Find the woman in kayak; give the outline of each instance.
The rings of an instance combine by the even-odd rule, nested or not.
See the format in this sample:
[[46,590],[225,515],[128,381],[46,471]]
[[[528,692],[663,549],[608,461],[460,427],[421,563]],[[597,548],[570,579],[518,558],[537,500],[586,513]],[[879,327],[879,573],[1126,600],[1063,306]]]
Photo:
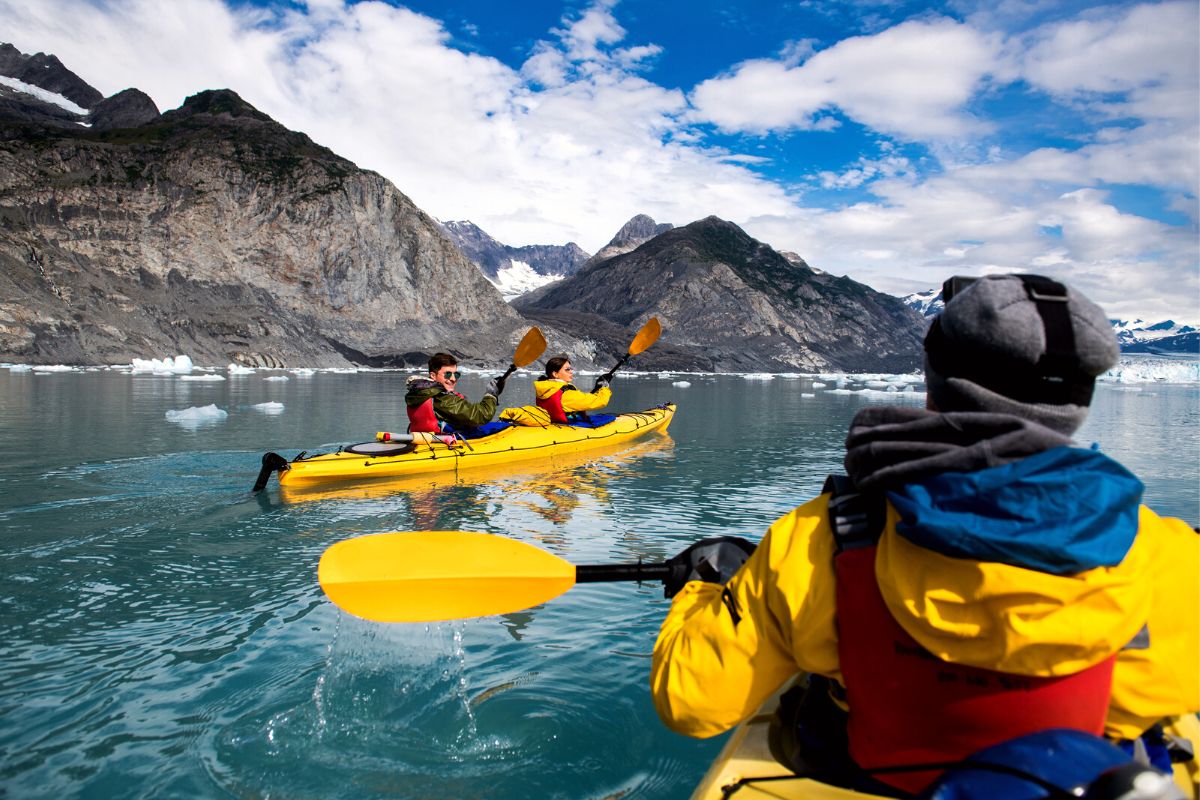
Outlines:
[[553,423],[566,424],[581,418],[586,419],[586,412],[603,408],[607,405],[611,397],[609,381],[603,377],[598,379],[592,393],[583,392],[573,385],[574,371],[567,355],[560,355],[547,360],[545,367],[545,374],[534,381],[534,390],[537,405],[548,412]]
[[[800,672],[819,677],[850,710],[840,718],[844,784],[886,794],[922,792],[949,765],[993,745],[1052,728],[1070,728],[1145,747],[1157,767],[1170,772],[1172,759],[1157,724],[1200,709],[1200,603],[1200,539],[1184,521],[1159,516],[1141,503],[1143,484],[1115,460],[1070,441],[1089,411],[1095,380],[1118,361],[1118,344],[1104,312],[1072,288],[1036,275],[1000,275],[947,281],[944,307],[925,338],[927,409],[898,406],[863,409],[852,422],[846,444],[847,478],[833,478],[827,491],[777,520],[757,546],[733,536],[702,540],[672,559],[665,593],[674,598],[654,648],[651,681],[657,714],[673,730],[697,737],[717,735],[751,716],[771,693]],[[834,741],[838,732],[824,722],[812,731],[801,718],[799,740]]]

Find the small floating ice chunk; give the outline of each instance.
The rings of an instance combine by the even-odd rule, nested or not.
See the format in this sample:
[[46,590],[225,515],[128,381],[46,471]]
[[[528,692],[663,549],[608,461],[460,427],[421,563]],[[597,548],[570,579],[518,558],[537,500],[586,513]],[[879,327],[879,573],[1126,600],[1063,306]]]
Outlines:
[[312,376],[316,371],[312,368],[297,368],[290,371],[297,376]]
[[202,407],[192,407],[180,410],[171,409],[165,412],[166,421],[178,424],[182,427],[193,430],[207,424],[212,424],[225,419],[229,415],[226,411],[219,408],[214,404]]
[[13,365],[9,365],[8,368],[11,373],[18,373],[29,372],[33,369],[30,365],[20,364],[15,364]]
[[801,393],[800,396],[802,398],[815,398],[816,395],[813,393]]
[[204,374],[200,375],[181,375],[179,379],[183,381],[202,382],[221,382],[226,380],[226,377],[222,375],[212,374]]
[[822,382],[818,382],[814,381],[812,385],[814,389],[815,388],[824,388],[828,385],[827,384]]
[[186,373],[191,372],[193,368],[193,361],[187,355],[178,355],[173,358],[153,359],[133,359],[131,364],[133,372],[152,372],[157,374]]
[[281,414],[285,408],[284,404],[280,402],[269,401],[257,404],[252,407],[253,409],[262,413],[273,415]]
[[770,373],[745,373],[742,377],[747,380],[773,380],[775,376]]
[[276,382],[283,381],[287,381],[290,379],[286,376],[278,375],[265,378],[264,377],[264,381],[272,381]]
[[679,381],[674,381],[672,384],[673,387],[683,388],[687,388],[691,386],[691,384],[689,381],[681,380]]
[[75,368],[67,365],[34,365],[32,368],[36,374],[41,374],[58,373],[75,371]]
[[234,363],[230,363],[227,368],[228,373],[231,375],[239,375],[254,374],[255,369]]

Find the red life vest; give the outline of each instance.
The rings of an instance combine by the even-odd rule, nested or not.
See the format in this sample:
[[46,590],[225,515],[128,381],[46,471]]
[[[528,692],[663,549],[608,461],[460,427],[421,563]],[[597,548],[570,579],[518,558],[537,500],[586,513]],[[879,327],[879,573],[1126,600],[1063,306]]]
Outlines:
[[[430,397],[416,407],[407,406],[406,410],[410,421],[409,432],[419,432],[440,433],[444,428],[434,410],[433,397]],[[464,397],[460,392],[446,392],[459,397]]]
[[433,400],[431,396],[416,407],[407,406],[407,411],[410,422],[409,427],[409,432],[418,432],[439,433],[441,428],[433,408]]
[[545,409],[549,414],[551,422],[563,424],[569,423],[562,405],[562,394],[568,388],[574,388],[567,384],[553,394],[545,398],[539,397],[535,400],[538,407]]
[[880,593],[874,571],[876,545],[844,550],[835,557],[839,660],[849,704],[848,733],[850,754],[856,763],[881,782],[914,794],[924,789],[941,774],[941,770],[881,772],[880,768],[956,762],[983,748],[1025,734],[1051,728],[1071,728],[1101,735],[1111,692],[1115,655],[1074,675],[1044,678],[1002,673],[943,661],[920,646],[893,618]]

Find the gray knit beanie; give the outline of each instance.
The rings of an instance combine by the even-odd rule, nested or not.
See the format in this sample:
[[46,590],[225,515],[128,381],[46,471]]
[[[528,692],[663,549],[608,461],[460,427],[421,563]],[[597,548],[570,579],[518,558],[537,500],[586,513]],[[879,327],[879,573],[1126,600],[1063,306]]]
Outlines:
[[998,275],[981,278],[954,295],[934,322],[925,341],[925,368],[927,393],[940,411],[985,411],[1017,415],[1070,436],[1084,422],[1091,399],[1095,378],[1116,364],[1119,351],[1115,335],[1103,311],[1077,291],[1039,276]]

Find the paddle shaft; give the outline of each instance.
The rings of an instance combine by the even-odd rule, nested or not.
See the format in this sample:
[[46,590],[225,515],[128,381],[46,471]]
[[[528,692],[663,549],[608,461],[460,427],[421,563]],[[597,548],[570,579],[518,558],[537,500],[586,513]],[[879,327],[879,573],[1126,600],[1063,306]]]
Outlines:
[[663,581],[670,575],[670,566],[665,563],[639,564],[621,564],[577,565],[575,583],[634,581]]

